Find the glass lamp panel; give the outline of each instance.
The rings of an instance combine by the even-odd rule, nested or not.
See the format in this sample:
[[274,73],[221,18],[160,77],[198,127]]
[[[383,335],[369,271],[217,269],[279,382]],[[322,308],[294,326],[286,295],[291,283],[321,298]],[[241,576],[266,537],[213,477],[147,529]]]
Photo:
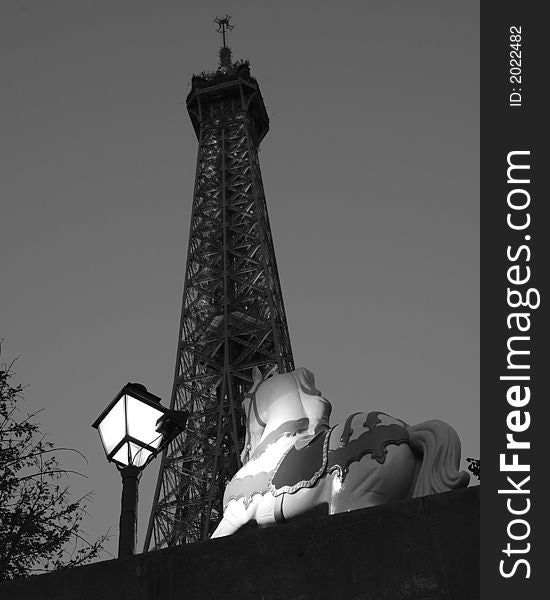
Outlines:
[[120,398],[99,425],[98,429],[107,455],[111,452],[120,441],[125,437],[126,433],[124,407],[124,398]]
[[117,462],[125,466],[129,464],[128,457],[128,442],[127,442],[113,455],[112,460]]
[[155,430],[156,422],[165,412],[142,402],[126,394],[127,404],[128,435],[147,445],[157,448],[160,444],[162,440],[162,435]]
[[139,467],[143,466],[152,453],[148,450],[137,445],[131,442],[129,442],[132,460],[131,461],[132,465]]

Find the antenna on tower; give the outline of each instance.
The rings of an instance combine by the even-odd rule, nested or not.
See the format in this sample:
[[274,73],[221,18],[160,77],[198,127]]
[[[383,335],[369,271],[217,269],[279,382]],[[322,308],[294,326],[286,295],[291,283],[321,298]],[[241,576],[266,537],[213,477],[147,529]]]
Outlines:
[[234,28],[230,23],[231,16],[227,15],[221,18],[217,17],[213,20],[218,26],[217,32],[222,33],[222,39],[223,45],[220,49],[219,53],[220,63],[220,68],[225,69],[229,69],[231,66],[231,49],[227,45],[226,33]]

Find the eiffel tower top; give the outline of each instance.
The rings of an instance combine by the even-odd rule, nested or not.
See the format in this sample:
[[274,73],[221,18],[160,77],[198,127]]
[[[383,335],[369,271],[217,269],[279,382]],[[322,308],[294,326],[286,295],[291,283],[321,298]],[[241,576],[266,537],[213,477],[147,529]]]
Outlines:
[[222,46],[219,51],[220,62],[216,71],[206,71],[192,75],[191,88],[186,103],[195,132],[199,138],[200,130],[200,123],[204,115],[209,114],[213,105],[219,102],[230,102],[233,106],[232,110],[240,110],[249,113],[256,128],[255,140],[258,145],[269,129],[269,118],[259,88],[258,81],[250,74],[250,64],[248,60],[232,60],[231,50],[227,45],[227,33],[234,28],[230,21],[231,17],[227,15],[222,18],[217,18],[213,21],[218,25],[218,32],[222,34]]
[[217,31],[222,34],[222,42],[223,44],[219,51],[220,64],[219,69],[222,70],[230,70],[232,63],[231,59],[232,57],[231,49],[227,45],[227,32],[235,28],[230,23],[231,16],[227,15],[223,18],[217,17],[213,20],[218,26]]
[[236,76],[248,79],[253,79],[250,75],[250,64],[248,60],[241,60],[233,61],[231,48],[227,45],[228,39],[228,34],[234,27],[230,22],[231,16],[227,15],[224,17],[216,17],[214,21],[218,26],[217,31],[222,35],[222,45],[219,50],[219,67],[214,71],[209,71],[205,70],[198,74],[194,74],[192,80],[193,86],[203,87],[204,85],[208,86],[225,80],[232,79]]

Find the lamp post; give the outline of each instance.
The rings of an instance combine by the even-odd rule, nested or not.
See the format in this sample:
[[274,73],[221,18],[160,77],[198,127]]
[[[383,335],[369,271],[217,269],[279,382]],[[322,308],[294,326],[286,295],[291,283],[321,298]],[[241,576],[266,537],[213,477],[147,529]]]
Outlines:
[[176,411],[167,409],[160,404],[161,399],[148,391],[145,386],[138,383],[127,383],[91,426],[98,430],[108,460],[116,465],[122,477],[122,494],[119,539],[119,557],[129,556],[135,553],[137,518],[138,484],[141,473],[150,461],[172,441],[185,428],[188,415],[187,411]]

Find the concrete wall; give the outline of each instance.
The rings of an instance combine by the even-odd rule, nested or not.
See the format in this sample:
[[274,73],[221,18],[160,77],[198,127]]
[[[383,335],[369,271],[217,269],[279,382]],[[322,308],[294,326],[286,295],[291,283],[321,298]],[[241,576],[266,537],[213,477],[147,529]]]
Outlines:
[[0,585],[0,599],[5,600],[171,600],[250,599],[259,600],[292,599],[297,600],[350,599],[373,600],[472,600],[479,597],[479,487],[465,489],[329,517],[316,517],[263,530],[250,531],[230,537],[149,553],[126,559],[101,562],[66,571],[36,576]]

